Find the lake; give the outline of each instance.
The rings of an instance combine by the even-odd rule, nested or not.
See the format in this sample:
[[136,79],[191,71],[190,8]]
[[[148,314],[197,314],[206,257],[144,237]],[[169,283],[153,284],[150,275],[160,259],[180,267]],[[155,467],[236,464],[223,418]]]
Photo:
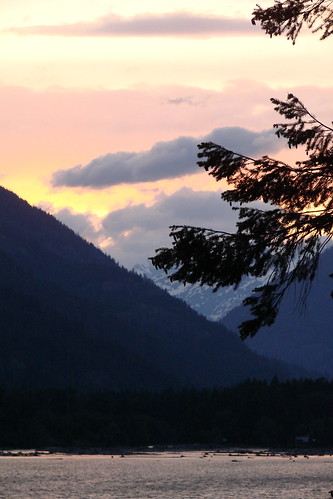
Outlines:
[[255,499],[259,498],[322,499],[331,497],[329,491],[333,489],[333,456],[302,456],[294,457],[279,455],[272,456],[249,453],[239,455],[213,452],[163,452],[125,455],[103,456],[77,456],[53,454],[43,456],[15,457],[0,457],[0,498],[11,499],[104,499],[108,498],[121,499],[185,499],[204,498],[209,499],[228,498]]

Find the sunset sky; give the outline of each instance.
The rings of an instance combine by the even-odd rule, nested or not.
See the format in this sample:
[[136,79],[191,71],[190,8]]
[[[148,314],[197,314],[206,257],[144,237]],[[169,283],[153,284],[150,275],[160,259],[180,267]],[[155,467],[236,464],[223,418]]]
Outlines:
[[[227,229],[234,223],[234,214],[219,200],[222,187],[196,166],[197,144],[206,139],[255,157],[265,154],[292,161],[295,157],[272,132],[272,124],[279,120],[269,101],[270,96],[285,99],[288,92],[294,92],[322,121],[331,122],[330,105],[333,99],[332,58],[333,37],[321,42],[317,35],[302,34],[294,46],[283,38],[271,39],[250,22],[255,0],[228,1],[224,0],[113,1],[99,0],[11,0],[0,5],[0,101],[1,181],[3,185],[31,203],[53,214],[83,236],[101,247],[120,263],[130,268],[152,256],[156,247],[169,244],[168,227],[173,224],[187,224]],[[262,7],[271,5],[273,0],[259,2]]]

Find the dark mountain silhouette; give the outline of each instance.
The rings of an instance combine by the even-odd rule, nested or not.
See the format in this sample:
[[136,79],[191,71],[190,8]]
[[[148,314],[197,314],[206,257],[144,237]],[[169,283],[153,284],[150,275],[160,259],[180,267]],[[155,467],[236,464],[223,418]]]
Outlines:
[[[333,301],[331,295],[333,287],[333,279],[329,277],[333,270],[332,266],[333,258],[333,247],[321,254],[318,274],[313,282],[303,308],[299,300],[302,284],[297,284],[289,291],[282,304],[277,320],[272,326],[263,328],[253,338],[246,340],[246,344],[254,351],[272,358],[279,359],[320,373],[324,376],[333,379]],[[237,307],[226,315],[222,321],[225,326],[232,330],[237,331],[237,325],[250,316],[247,307]]]
[[199,388],[234,384],[246,378],[269,379],[276,375],[281,379],[307,375],[305,371],[277,362],[272,362],[253,353],[233,334],[220,325],[208,321],[196,313],[181,301],[171,297],[148,280],[120,267],[116,262],[42,210],[33,207],[6,189],[0,188],[0,384],[10,387],[25,387],[38,388],[55,387],[62,388],[70,386],[81,390],[112,389],[144,389],[155,390],[170,386],[177,388],[188,386]]

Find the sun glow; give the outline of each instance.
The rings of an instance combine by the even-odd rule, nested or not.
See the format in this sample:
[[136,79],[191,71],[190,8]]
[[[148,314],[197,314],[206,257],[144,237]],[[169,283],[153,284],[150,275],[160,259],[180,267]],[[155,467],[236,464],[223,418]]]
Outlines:
[[[310,36],[301,36],[294,47],[281,37],[270,39],[259,31],[252,33],[251,14],[256,2],[248,0],[236,3],[226,0],[210,0],[196,2],[192,0],[144,1],[125,0],[112,4],[107,0],[30,0],[11,0],[0,5],[0,37],[1,55],[0,94],[1,180],[3,185],[34,205],[48,208],[53,213],[66,209],[101,219],[113,211],[130,209],[140,205],[148,209],[185,187],[195,194],[204,191],[219,194],[225,187],[200,170],[196,174],[159,180],[124,184],[96,189],[89,184],[85,187],[52,187],[52,177],[55,172],[89,164],[93,159],[112,153],[150,151],[157,142],[167,142],[182,137],[202,138],[217,128],[238,127],[256,132],[269,129],[277,118],[269,102],[270,97],[284,98],[290,90],[308,103],[326,119],[329,112],[327,103],[332,101],[331,39],[321,43]],[[137,31],[123,33],[118,37],[104,31],[102,36],[96,35],[108,16],[117,16],[123,24],[137,20],[137,16],[149,22],[153,16],[166,17],[173,14],[180,15],[178,32],[174,34],[172,24],[165,36],[151,36],[146,24]],[[189,15],[233,18],[236,28],[229,25],[216,35],[199,30],[195,36],[183,21]],[[86,23],[98,31],[69,37],[68,30]],[[282,150],[277,156],[286,162],[298,159],[297,151]],[[105,247],[117,244],[106,235]],[[20,28],[30,28],[30,34],[20,34]],[[57,26],[57,33],[49,31],[52,26]],[[156,169],[163,168],[157,161]]]

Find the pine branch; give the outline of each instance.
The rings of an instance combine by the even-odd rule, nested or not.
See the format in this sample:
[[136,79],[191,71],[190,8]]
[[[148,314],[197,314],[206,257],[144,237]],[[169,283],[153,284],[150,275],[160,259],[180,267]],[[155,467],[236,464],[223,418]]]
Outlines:
[[[297,97],[290,93],[286,101],[282,101],[272,98],[271,102],[275,105],[274,110],[285,117],[288,120],[295,120],[291,123],[281,123],[272,125],[277,129],[276,134],[279,137],[283,137],[287,139],[289,147],[297,147],[304,144],[308,155],[312,150],[314,155],[325,155],[333,146],[333,128],[317,119],[304,105]],[[307,116],[311,119],[309,121],[305,120]]]
[[[252,318],[240,325],[241,337],[253,336],[262,326],[270,325],[274,322],[284,295],[293,282],[301,282],[303,286],[300,303],[304,304],[313,279],[316,274],[320,254],[333,236],[333,129],[315,118],[297,97],[289,93],[286,102],[271,98],[276,111],[292,122],[275,125],[277,136],[286,138],[290,147],[305,145],[309,159],[297,162],[295,166],[264,156],[258,159],[237,153],[210,142],[199,144],[198,166],[203,168],[218,181],[224,179],[231,188],[221,193],[222,200],[226,201],[239,213],[235,233],[190,226],[172,226],[170,235],[173,240],[172,247],[157,249],[155,257],[151,258],[153,265],[167,272],[171,281],[212,286],[214,291],[225,286],[237,287],[245,276],[266,278],[265,284],[253,290],[253,294],[243,302],[250,307]],[[242,205],[259,200],[267,205],[274,205],[273,209],[260,209]]]
[[270,37],[275,36],[279,36],[283,34],[295,44],[297,37],[305,24],[314,34],[322,30],[321,40],[325,39],[333,33],[333,19],[332,0],[274,0],[274,5],[264,9],[257,5],[252,15],[252,24],[259,22],[264,30]]

